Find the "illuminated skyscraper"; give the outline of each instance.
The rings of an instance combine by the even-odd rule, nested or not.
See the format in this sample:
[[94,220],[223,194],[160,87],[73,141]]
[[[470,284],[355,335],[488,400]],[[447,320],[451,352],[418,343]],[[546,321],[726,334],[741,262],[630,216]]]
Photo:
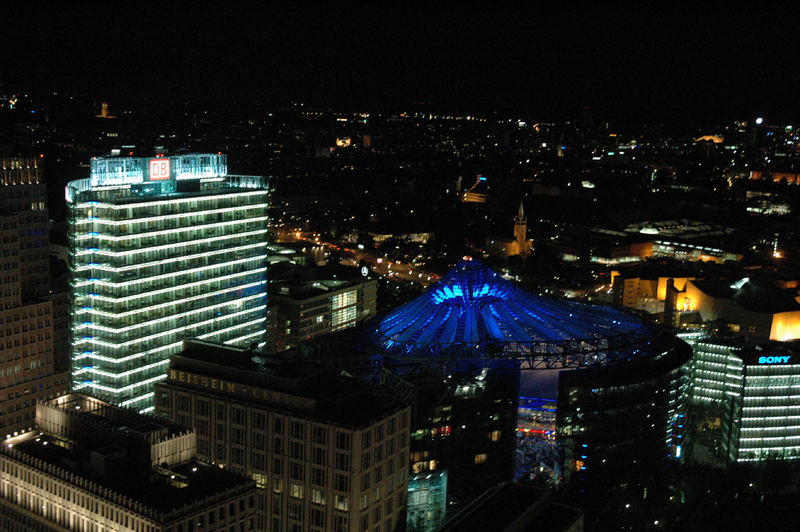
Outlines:
[[151,411],[154,383],[165,378],[170,354],[180,351],[184,339],[197,338],[244,346],[263,343],[266,323],[266,247],[268,188],[263,177],[227,175],[227,156],[214,154],[188,154],[154,158],[108,157],[92,159],[90,178],[70,182],[68,189],[72,317],[72,371],[74,391],[86,391],[120,405]]

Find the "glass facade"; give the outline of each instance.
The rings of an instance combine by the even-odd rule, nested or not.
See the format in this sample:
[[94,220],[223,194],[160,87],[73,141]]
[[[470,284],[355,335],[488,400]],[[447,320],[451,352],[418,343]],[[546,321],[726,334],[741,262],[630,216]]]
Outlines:
[[556,429],[558,442],[562,453],[562,468],[564,479],[581,483],[604,482],[630,483],[643,482],[653,473],[650,467],[671,459],[679,459],[683,456],[686,409],[685,404],[689,384],[688,373],[691,350],[685,343],[664,336],[654,338],[652,358],[633,361],[627,364],[560,372]]
[[[176,184],[174,176],[158,187],[147,182],[114,186],[75,186],[68,194],[72,305],[72,370],[74,390],[88,392],[120,405],[146,410],[153,409],[153,384],[165,378],[170,355],[179,352],[185,339],[198,338],[245,346],[264,343],[266,316],[266,246],[268,191],[264,179],[251,177],[214,176]],[[176,157],[173,170],[177,167],[184,157]]]
[[795,356],[786,345],[775,342],[747,346],[742,340],[708,340],[695,343],[692,367],[692,404],[701,420],[719,420],[719,446],[726,461],[749,462],[776,459],[800,459],[800,364],[793,363]]

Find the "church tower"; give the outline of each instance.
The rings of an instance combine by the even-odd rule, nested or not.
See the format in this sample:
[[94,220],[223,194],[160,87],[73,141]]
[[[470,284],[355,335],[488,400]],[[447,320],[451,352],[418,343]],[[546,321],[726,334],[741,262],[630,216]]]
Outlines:
[[522,200],[521,200],[518,212],[514,220],[514,236],[517,253],[523,256],[527,256],[530,250],[527,237],[527,223]]

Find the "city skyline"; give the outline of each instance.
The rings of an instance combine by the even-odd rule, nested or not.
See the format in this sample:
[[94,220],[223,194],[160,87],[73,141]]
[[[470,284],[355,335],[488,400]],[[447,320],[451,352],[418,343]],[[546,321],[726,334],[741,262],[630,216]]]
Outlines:
[[396,108],[422,102],[449,110],[497,110],[538,115],[544,120],[563,119],[590,105],[601,118],[645,121],[746,119],[760,114],[787,122],[799,118],[795,106],[800,78],[792,66],[798,45],[780,37],[790,31],[793,19],[776,7],[722,12],[706,6],[689,12],[677,8],[648,11],[603,6],[576,8],[483,12],[440,7],[417,13],[402,9],[302,8],[278,4],[258,13],[238,8],[162,6],[156,11],[125,6],[101,11],[85,6],[34,6],[19,8],[19,22],[4,35],[2,89],[82,90],[101,100],[139,98],[214,102],[240,101],[242,105],[300,100],[314,105],[339,107]]
[[231,529],[271,532],[441,532],[445,530],[687,530],[785,529],[800,501],[800,109],[795,20],[779,6],[635,8],[621,4],[508,7],[482,11],[454,5],[412,6],[270,4],[250,10],[238,4],[33,4],[16,6],[0,39],[0,424],[0,529],[165,532]]

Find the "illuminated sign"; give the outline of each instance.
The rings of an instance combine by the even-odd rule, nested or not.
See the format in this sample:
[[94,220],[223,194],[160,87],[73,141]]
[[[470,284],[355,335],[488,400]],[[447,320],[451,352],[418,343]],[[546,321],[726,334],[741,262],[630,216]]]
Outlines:
[[369,274],[369,268],[366,266],[362,266],[361,271],[362,276],[367,277]]
[[161,159],[149,159],[149,180],[164,180],[170,178],[170,160],[165,158]]
[[758,360],[758,364],[787,364],[792,356],[761,356]]
[[178,370],[170,369],[168,376],[170,381],[174,383],[184,383],[196,387],[235,395],[246,399],[263,401],[281,406],[305,410],[312,410],[316,408],[316,401],[310,398],[297,396],[253,386],[245,385],[239,383]]

